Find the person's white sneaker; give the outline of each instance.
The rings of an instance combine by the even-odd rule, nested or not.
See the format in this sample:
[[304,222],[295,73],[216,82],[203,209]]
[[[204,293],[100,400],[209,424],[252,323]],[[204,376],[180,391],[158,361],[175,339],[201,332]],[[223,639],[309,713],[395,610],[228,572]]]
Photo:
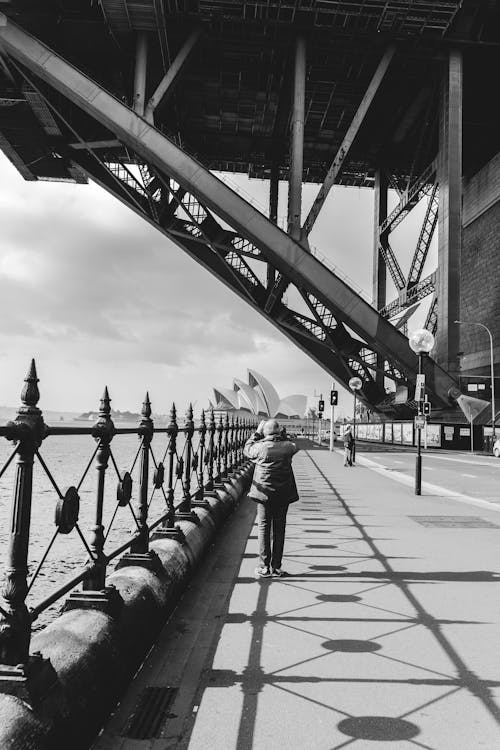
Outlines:
[[258,566],[255,570],[255,577],[258,578],[264,578],[271,577],[271,572],[269,568],[265,566]]

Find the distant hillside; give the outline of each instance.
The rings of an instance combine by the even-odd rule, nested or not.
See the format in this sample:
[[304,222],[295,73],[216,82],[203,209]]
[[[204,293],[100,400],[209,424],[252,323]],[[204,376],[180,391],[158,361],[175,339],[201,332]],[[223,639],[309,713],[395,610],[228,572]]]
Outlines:
[[[127,411],[112,410],[111,411],[111,419],[115,422],[137,422],[141,420],[141,416],[140,414]],[[99,417],[99,412],[93,411],[85,412],[76,417],[77,420],[92,421],[96,421]]]
[[[71,421],[77,417],[77,412],[57,411],[50,410],[44,411],[42,408],[43,415],[46,422],[48,423],[64,421]],[[4,423],[15,418],[16,416],[18,407],[4,406],[0,406],[0,422]]]

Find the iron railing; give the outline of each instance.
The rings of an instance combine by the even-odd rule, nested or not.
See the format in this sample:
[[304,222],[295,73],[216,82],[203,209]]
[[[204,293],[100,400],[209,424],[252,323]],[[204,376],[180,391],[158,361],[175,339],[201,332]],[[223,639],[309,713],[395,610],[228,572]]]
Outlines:
[[[151,536],[167,536],[183,541],[183,532],[176,522],[183,519],[197,521],[193,507],[210,507],[206,498],[227,479],[238,476],[238,470],[244,460],[243,446],[256,425],[252,421],[219,416],[217,422],[212,410],[207,418],[203,411],[198,424],[194,423],[192,405],[188,407],[184,423],[179,426],[175,405],[171,409],[168,425],[155,427],[148,393],[143,401],[140,424],[118,428],[112,421],[109,394],[106,387],[101,399],[97,421],[92,425],[48,425],[37,405],[40,397],[35,362],[32,360],[21,396],[21,404],[15,420],[0,426],[0,436],[16,444],[0,471],[0,479],[16,458],[11,518],[7,533],[7,546],[4,575],[0,592],[0,665],[14,665],[27,663],[33,623],[44,611],[82,583],[82,591],[71,595],[77,598],[73,606],[81,606],[87,595],[86,607],[105,599],[110,592],[106,587],[107,572],[111,561],[126,552],[130,563],[154,567],[156,557],[150,546]],[[89,435],[96,444],[81,476],[67,489],[62,490],[41,453],[42,443],[53,436],[70,436]],[[39,577],[57,537],[71,534],[78,536],[87,559],[78,565],[78,572],[40,601],[31,605],[32,588]],[[35,464],[47,479],[55,495],[54,519],[55,529],[33,573],[29,571],[30,532],[33,500],[38,501],[33,486]],[[79,522],[82,488],[94,464],[97,476],[93,525],[86,531]],[[120,470],[113,448],[113,438],[120,435],[138,435],[139,444],[129,470]],[[133,529],[117,548],[108,550],[110,532],[118,513],[126,508],[130,511]],[[104,520],[105,500],[109,500],[108,469],[114,471],[117,483],[113,509],[108,508],[110,518],[106,526]],[[160,498],[161,506],[153,514],[155,498]],[[133,474],[138,475],[137,490],[134,486]],[[65,606],[72,606],[70,597]]]

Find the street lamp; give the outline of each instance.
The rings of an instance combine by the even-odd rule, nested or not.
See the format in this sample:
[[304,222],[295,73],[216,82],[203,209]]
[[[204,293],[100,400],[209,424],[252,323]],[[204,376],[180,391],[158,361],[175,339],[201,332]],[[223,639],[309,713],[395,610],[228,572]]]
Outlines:
[[[409,337],[409,346],[418,356],[418,373],[419,375],[418,382],[423,384],[421,392],[417,394],[418,416],[422,417],[422,404],[425,391],[425,381],[422,377],[422,367],[423,355],[429,353],[432,349],[434,345],[434,337],[432,333],[426,329],[418,329]],[[421,426],[420,421],[417,425],[417,452],[415,468],[415,495],[421,495],[421,470],[422,466],[421,457]]]
[[[487,331],[490,341],[490,366],[491,388],[491,397],[492,431],[492,441],[494,444],[496,438],[495,419],[495,394],[494,371],[493,346],[493,338],[490,329],[484,324],[476,322],[455,320],[454,323],[461,325],[472,325],[481,327]],[[472,431],[472,424],[471,429]]]
[[354,441],[352,449],[352,462],[355,463],[355,452],[356,430],[356,409],[357,391],[362,388],[362,381],[359,377],[355,376],[350,379],[348,384],[354,395],[353,423],[353,435]]

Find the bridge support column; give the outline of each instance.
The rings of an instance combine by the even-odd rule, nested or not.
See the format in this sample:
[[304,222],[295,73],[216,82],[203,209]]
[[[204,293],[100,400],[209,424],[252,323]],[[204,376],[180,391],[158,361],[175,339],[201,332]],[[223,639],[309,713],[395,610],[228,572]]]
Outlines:
[[303,164],[304,127],[305,119],[305,92],[306,70],[306,45],[304,37],[298,37],[296,41],[292,121],[291,126],[290,159],[289,192],[288,197],[288,232],[295,240],[300,240],[301,230],[301,215]]
[[[373,265],[373,287],[372,291],[374,307],[378,310],[382,309],[387,303],[387,268],[386,263],[380,248],[380,244],[388,246],[388,236],[385,232],[382,236],[380,232],[380,227],[382,223],[387,217],[388,195],[388,180],[384,171],[380,168],[375,172],[374,201],[374,242]],[[377,383],[383,390],[384,384],[384,378],[383,373],[377,371],[376,378]],[[383,357],[377,356],[377,365],[383,369]]]
[[139,32],[137,36],[136,45],[135,74],[134,72],[134,87],[133,108],[137,114],[144,117],[145,107],[146,84],[147,68],[147,56],[148,42],[146,32]]
[[[278,224],[279,185],[279,162],[274,160],[271,166],[270,181],[269,204],[269,218],[274,224]],[[271,289],[275,282],[275,274],[274,267],[270,264],[267,265],[267,287]]]
[[439,183],[438,244],[438,316],[437,339],[435,354],[438,363],[452,375],[458,373],[459,327],[453,322],[460,317],[459,303],[460,299],[460,264],[462,241],[462,101],[463,81],[462,58],[461,51],[451,50],[442,81],[439,129],[438,179]]

